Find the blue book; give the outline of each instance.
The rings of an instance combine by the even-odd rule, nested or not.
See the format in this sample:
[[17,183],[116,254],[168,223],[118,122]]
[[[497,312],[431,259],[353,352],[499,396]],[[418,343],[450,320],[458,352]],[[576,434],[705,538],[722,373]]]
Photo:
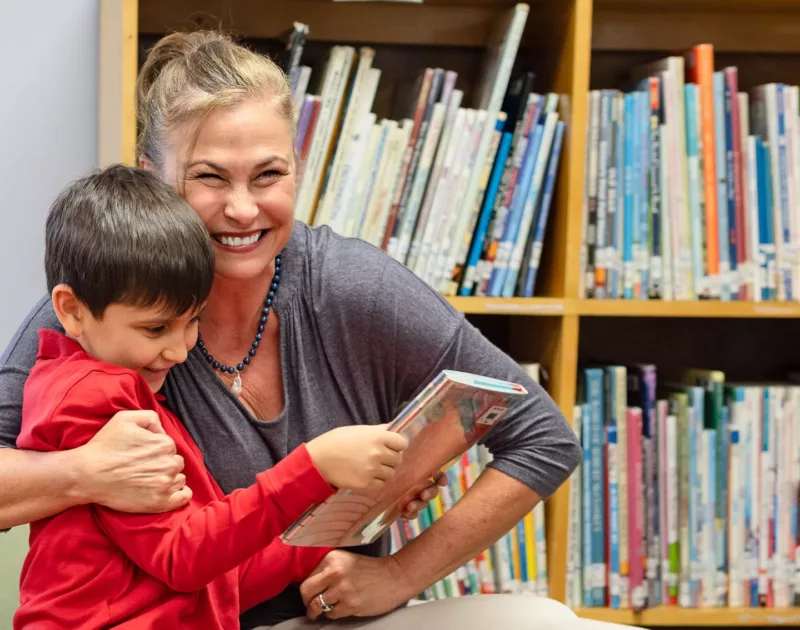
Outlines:
[[689,457],[689,478],[690,485],[689,508],[689,542],[690,548],[689,555],[691,571],[689,596],[692,606],[699,606],[700,583],[697,569],[700,565],[700,550],[702,542],[702,476],[706,473],[699,468],[699,449],[702,442],[701,437],[704,428],[704,388],[697,386],[689,386],[685,388],[689,396],[689,420],[690,424]]
[[703,472],[707,478],[708,496],[705,507],[704,523],[706,538],[704,548],[707,555],[706,559],[705,576],[702,587],[703,591],[703,599],[715,606],[717,601],[715,584],[717,575],[716,550],[715,535],[717,496],[716,480],[717,474],[716,457],[717,451],[717,430],[711,429],[705,429],[707,444],[707,469]]
[[757,138],[758,213],[759,231],[759,257],[762,276],[762,300],[767,301],[776,299],[775,241],[774,239],[772,197],[770,154],[768,146],[759,138]]
[[[781,224],[781,234],[777,234],[775,238],[782,238],[784,247],[791,247],[788,189],[788,161],[786,140],[784,84],[778,83],[776,88],[777,102],[778,142],[778,165],[773,165],[777,170],[779,181],[780,199],[773,201],[780,204]],[[788,252],[781,262],[780,277],[784,287],[785,295],[785,300],[789,301],[793,300],[792,289],[792,276],[791,267],[788,262]]]
[[651,219],[650,190],[650,105],[649,92],[641,90],[638,94],[638,123],[637,130],[641,140],[640,149],[640,168],[638,184],[640,192],[639,214],[640,232],[640,238],[639,249],[640,253],[639,268],[639,299],[649,299],[649,259],[652,253],[650,246],[650,223]]
[[617,300],[622,294],[622,278],[623,274],[621,266],[622,257],[625,193],[625,141],[626,137],[625,118],[625,103],[623,98],[619,105],[618,118],[616,122],[616,209],[614,217],[613,240],[614,261],[613,270],[610,276],[611,285],[610,296]]
[[544,239],[559,163],[565,127],[565,122],[559,121],[556,126],[555,135],[546,177],[545,187],[540,209],[536,218],[536,223],[531,228],[532,242],[529,260],[525,276],[524,289],[523,293],[524,297],[533,297],[535,284],[540,262]]
[[642,161],[642,113],[641,100],[642,92],[633,92],[632,130],[632,191],[633,201],[631,222],[632,254],[632,273],[633,281],[632,298],[638,298],[641,286],[642,234],[643,192],[641,187],[643,166]]
[[[723,522],[723,535],[716,538],[717,579],[718,586],[722,586],[726,582],[729,562],[728,553],[728,533],[730,525],[727,514],[729,497],[728,475],[729,467],[729,450],[727,446],[727,439],[730,433],[730,419],[728,406],[722,406],[721,424],[718,429],[717,443],[718,447],[717,454],[718,463],[716,481],[717,515]],[[717,604],[723,606],[727,605],[727,595],[723,593]]]
[[[719,252],[721,284],[720,300],[727,301],[738,296],[732,296],[728,272],[733,269],[736,263],[734,243],[733,247],[734,259],[730,255],[731,251],[730,236],[728,228],[729,216],[735,221],[734,170],[732,124],[732,116],[729,90],[722,71],[713,73],[715,137],[715,155],[717,183]],[[723,200],[727,200],[727,205],[723,205]]]
[[624,120],[625,128],[624,173],[624,197],[622,258],[623,262],[623,298],[631,300],[634,296],[634,252],[633,247],[634,239],[633,235],[634,217],[634,145],[635,129],[634,108],[635,98],[633,92],[624,96],[625,112]]
[[487,295],[499,298],[507,274],[512,252],[522,218],[522,215],[532,181],[532,177],[544,130],[544,125],[539,123],[532,132],[514,190],[502,237],[500,241],[487,289]]
[[582,563],[584,570],[580,573],[583,581],[583,603],[585,607],[602,606],[602,602],[595,605],[590,568],[592,564],[592,515],[592,477],[593,473],[592,452],[592,426],[591,407],[590,403],[583,403],[581,416],[582,420],[581,443],[583,455],[581,471],[582,477]]
[[459,295],[470,296],[474,294],[474,285],[477,280],[476,276],[477,266],[480,260],[496,199],[511,147],[513,135],[511,132],[505,132],[502,136],[480,213],[475,235],[471,244],[464,273],[462,284],[459,290]]
[[594,606],[604,606],[606,601],[605,538],[605,503],[604,499],[606,483],[603,450],[605,435],[603,425],[604,393],[603,370],[599,368],[588,368],[584,370],[585,380],[586,398],[589,405],[591,432],[591,467],[590,492],[591,514],[590,528],[591,542],[591,555],[589,569],[591,580],[591,598]]
[[703,234],[703,221],[701,210],[702,179],[698,141],[698,133],[697,106],[698,92],[696,84],[688,83],[684,86],[685,95],[686,141],[687,152],[688,196],[690,216],[690,239],[692,251],[692,266],[695,285],[694,290],[698,295],[702,295],[706,279],[704,267]]

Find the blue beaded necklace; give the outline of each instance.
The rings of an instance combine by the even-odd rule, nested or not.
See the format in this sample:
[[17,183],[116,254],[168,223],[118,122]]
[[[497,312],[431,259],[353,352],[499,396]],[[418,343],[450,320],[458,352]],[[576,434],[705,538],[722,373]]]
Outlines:
[[236,367],[225,365],[216,360],[206,347],[198,329],[198,339],[197,344],[202,354],[213,368],[223,373],[236,376],[230,390],[238,397],[242,391],[242,385],[241,374],[255,356],[264,332],[270,310],[281,280],[282,255],[278,254],[275,259],[275,270],[269,291],[263,305],[255,338],[248,353]]

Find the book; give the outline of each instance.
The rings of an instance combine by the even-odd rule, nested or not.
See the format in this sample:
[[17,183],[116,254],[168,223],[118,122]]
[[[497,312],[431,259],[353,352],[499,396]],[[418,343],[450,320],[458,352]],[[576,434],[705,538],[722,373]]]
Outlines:
[[527,396],[527,390],[518,384],[473,374],[449,370],[444,370],[423,389],[390,423],[386,430],[400,433],[408,439],[408,445],[403,454],[403,460],[391,480],[373,493],[341,490],[325,501],[311,507],[282,534],[282,540],[288,545],[345,547],[368,544],[378,539],[401,514],[404,506],[426,488],[436,483],[439,476],[501,421],[514,406]]

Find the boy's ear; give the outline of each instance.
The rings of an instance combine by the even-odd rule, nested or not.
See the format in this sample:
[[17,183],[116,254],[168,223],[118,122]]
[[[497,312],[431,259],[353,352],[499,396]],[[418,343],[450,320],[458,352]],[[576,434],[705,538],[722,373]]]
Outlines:
[[89,312],[85,306],[75,295],[71,287],[65,284],[55,286],[51,294],[52,303],[57,317],[68,335],[76,339],[80,337],[83,331],[84,322]]

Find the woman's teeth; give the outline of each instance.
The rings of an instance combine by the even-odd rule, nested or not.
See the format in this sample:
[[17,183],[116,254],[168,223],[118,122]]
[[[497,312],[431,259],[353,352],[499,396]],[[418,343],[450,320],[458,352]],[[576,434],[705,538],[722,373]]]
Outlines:
[[262,232],[258,232],[244,238],[240,237],[219,236],[218,239],[221,244],[230,247],[242,247],[250,245],[258,241],[262,234]]

